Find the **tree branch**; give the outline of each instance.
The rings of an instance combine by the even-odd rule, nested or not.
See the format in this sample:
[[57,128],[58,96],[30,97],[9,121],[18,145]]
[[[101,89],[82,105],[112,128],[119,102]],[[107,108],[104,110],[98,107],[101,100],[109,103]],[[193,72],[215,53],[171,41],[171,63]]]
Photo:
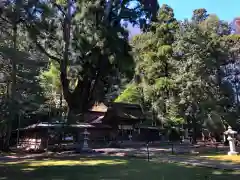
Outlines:
[[0,17],[1,19],[6,22],[10,24],[12,23],[7,19],[1,16]]
[[55,56],[54,56],[47,52],[45,48],[38,42],[37,41],[36,39],[35,42],[35,43],[38,49],[47,56],[51,59],[57,61],[59,64],[61,61],[61,59]]
[[[2,29],[1,30],[2,32],[7,34],[7,36],[11,37],[13,35],[7,31],[8,30]],[[0,25],[2,25],[1,23]]]
[[96,74],[95,75],[92,79],[91,81],[93,81],[93,83],[90,89],[88,100],[90,102],[92,100],[94,91],[95,91],[97,83],[98,83],[102,70],[101,65],[102,65],[102,61],[104,60],[101,54],[98,59],[98,61],[96,69],[95,69],[92,71],[96,70]]
[[51,0],[52,4],[66,17],[66,14],[62,8],[59,4],[57,4],[55,0]]

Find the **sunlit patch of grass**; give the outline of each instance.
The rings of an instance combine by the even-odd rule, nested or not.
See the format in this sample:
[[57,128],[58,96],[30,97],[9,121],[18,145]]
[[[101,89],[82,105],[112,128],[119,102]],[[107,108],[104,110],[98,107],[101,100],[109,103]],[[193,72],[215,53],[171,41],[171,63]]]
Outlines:
[[240,171],[233,171],[228,174],[236,175],[240,175]]
[[210,156],[201,156],[201,157],[210,159],[214,160],[223,161],[230,161],[234,163],[240,163],[240,156],[236,155],[228,156],[230,155],[212,155]]
[[14,165],[26,163],[28,167],[35,167],[52,166],[66,166],[83,165],[87,165],[92,166],[101,164],[112,165],[122,164],[126,164],[128,162],[125,160],[96,160],[81,159],[77,160],[49,160],[31,161],[27,161],[29,160],[23,161],[21,161],[7,162],[3,164],[8,165]]
[[123,160],[118,161],[114,160],[83,160],[79,159],[81,160],[53,160],[41,161],[37,161],[29,162],[28,166],[31,167],[35,167],[52,166],[66,166],[83,165],[87,165],[91,166],[102,164],[110,165],[123,164],[127,163],[127,161]]
[[27,172],[34,171],[36,169],[34,168],[24,168],[20,170]]
[[219,175],[223,174],[223,172],[222,171],[218,171],[216,170],[212,172],[212,174]]

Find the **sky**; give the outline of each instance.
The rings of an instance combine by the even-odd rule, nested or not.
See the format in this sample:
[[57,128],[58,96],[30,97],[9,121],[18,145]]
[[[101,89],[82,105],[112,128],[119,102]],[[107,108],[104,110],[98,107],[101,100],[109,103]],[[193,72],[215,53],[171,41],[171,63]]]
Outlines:
[[209,14],[215,14],[221,19],[227,21],[231,21],[236,17],[240,17],[240,0],[158,0],[160,4],[160,5],[165,4],[169,5],[174,10],[175,16],[178,20],[182,20],[186,18],[191,18],[192,14],[193,9],[204,8],[208,11]]
[[[234,18],[239,17],[240,17],[240,0],[158,0],[160,5],[165,4],[169,5],[174,11],[176,19],[181,20],[183,20],[187,18],[190,19],[192,15],[193,10],[200,8],[205,8],[208,12],[210,14],[215,14],[222,20],[228,21],[229,22],[233,21]],[[130,33],[130,37],[140,33],[140,31],[138,28],[129,26]]]

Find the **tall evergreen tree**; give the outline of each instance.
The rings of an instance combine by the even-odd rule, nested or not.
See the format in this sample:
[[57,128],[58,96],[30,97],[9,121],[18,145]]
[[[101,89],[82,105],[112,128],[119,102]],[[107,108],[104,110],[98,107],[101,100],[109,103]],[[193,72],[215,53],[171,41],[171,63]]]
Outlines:
[[19,0],[14,2],[10,1],[5,1],[6,3],[1,9],[0,17],[1,31],[1,36],[0,34],[2,40],[0,44],[0,53],[2,60],[1,66],[5,68],[7,67],[8,71],[3,72],[5,73],[6,81],[4,82],[7,87],[5,99],[4,103],[4,107],[6,111],[3,126],[6,131],[2,148],[8,149],[9,145],[9,141],[12,129],[17,127],[18,123],[16,121],[20,114],[31,113],[39,111],[40,107],[44,102],[44,98],[41,93],[42,93],[42,89],[38,85],[37,77],[41,66],[43,65],[41,61],[45,58],[33,50],[33,44],[31,44],[26,34],[23,24],[26,18],[24,13],[29,4],[24,1]]
[[160,120],[163,121],[169,120],[171,115],[172,115],[171,110],[172,106],[169,104],[172,99],[172,95],[174,87],[173,78],[175,69],[174,65],[174,61],[172,58],[172,45],[174,41],[174,34],[178,27],[178,23],[174,17],[173,11],[168,5],[163,5],[160,9],[158,13],[157,20],[150,25],[149,31],[140,35],[135,37],[133,41],[134,51],[136,58],[136,75],[140,77],[141,81],[140,86],[142,87],[145,100],[151,104],[151,108],[157,115]]

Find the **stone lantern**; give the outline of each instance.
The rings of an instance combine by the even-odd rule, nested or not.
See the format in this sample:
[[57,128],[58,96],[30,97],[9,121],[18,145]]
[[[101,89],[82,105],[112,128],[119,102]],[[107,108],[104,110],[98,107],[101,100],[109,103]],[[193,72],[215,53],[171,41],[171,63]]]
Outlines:
[[232,130],[232,128],[233,127],[229,126],[227,131],[224,132],[225,135],[227,135],[227,139],[229,142],[230,152],[229,150],[228,155],[237,155],[238,153],[237,151],[236,153],[235,141],[235,137],[234,137],[237,132]]
[[65,112],[62,112],[61,119],[62,117],[62,122],[66,123],[67,121],[67,116]]
[[130,141],[132,141],[132,134],[130,132],[129,136],[128,136]]
[[89,151],[90,149],[88,145],[89,136],[90,134],[87,130],[86,128],[83,133],[84,137],[83,148],[82,146],[82,151]]

